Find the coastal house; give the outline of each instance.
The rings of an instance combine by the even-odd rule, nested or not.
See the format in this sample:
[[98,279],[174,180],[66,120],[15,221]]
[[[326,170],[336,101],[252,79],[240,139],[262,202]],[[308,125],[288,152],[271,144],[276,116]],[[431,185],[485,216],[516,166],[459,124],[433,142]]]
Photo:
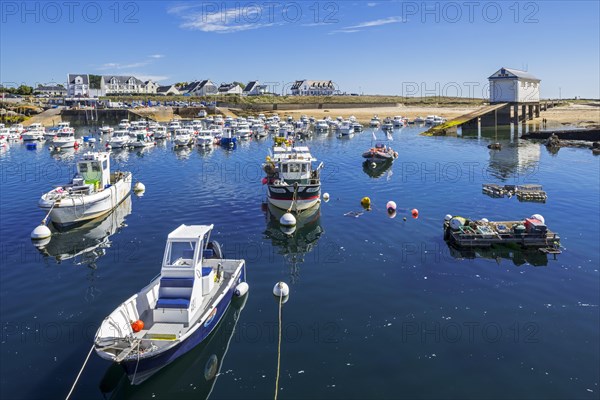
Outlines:
[[526,71],[508,68],[501,68],[488,78],[490,86],[490,104],[497,103],[535,103],[539,102],[540,96],[540,82],[541,80]]
[[66,96],[67,94],[67,90],[64,86],[60,85],[38,85],[38,87],[34,89],[34,92],[52,97]]
[[291,95],[308,96],[327,96],[332,95],[338,91],[331,80],[327,81],[321,80],[297,80],[291,87]]
[[203,80],[201,81],[195,81],[188,84],[179,89],[181,94],[188,94],[194,96],[204,96],[218,93],[218,88],[214,83],[209,80]]
[[157,84],[150,80],[145,82],[135,77],[131,76],[105,75],[101,77],[100,87],[106,95],[113,94],[155,94],[158,86]]
[[68,74],[67,83],[67,97],[89,97],[89,78],[88,74]]
[[265,94],[267,91],[267,85],[261,85],[260,86],[259,81],[250,81],[245,87],[243,90],[242,94],[244,95],[253,96]]
[[241,86],[240,86],[236,83],[229,83],[225,84],[225,83],[220,85],[218,89],[218,93],[222,95],[229,94],[234,94],[241,95],[243,91],[242,90]]
[[164,86],[159,86],[156,91],[157,94],[162,95],[178,95],[181,93],[180,92],[175,85],[166,85]]

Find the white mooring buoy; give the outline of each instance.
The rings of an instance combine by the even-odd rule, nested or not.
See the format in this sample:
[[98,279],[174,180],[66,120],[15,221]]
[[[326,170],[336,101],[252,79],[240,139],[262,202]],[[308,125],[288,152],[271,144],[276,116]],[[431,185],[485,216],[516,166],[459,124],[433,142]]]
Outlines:
[[280,218],[280,225],[287,227],[292,227],[296,225],[296,219],[291,213],[287,212]]
[[328,202],[330,198],[329,192],[328,194],[327,192],[323,194],[323,200],[326,202]]
[[31,239],[36,240],[40,240],[48,238],[51,236],[51,232],[49,228],[44,224],[39,224],[31,233]]
[[281,282],[276,283],[273,289],[273,294],[277,297],[284,297],[284,298],[289,296],[289,289],[288,285],[284,282],[279,281]]

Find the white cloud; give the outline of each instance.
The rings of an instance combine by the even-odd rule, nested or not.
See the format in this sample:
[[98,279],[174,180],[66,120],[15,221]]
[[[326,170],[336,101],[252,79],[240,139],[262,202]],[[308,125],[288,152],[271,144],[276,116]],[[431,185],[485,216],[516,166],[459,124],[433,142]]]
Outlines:
[[189,12],[195,7],[191,6],[182,5],[169,8],[168,13],[179,16],[183,21],[180,25],[181,28],[191,30],[198,30],[203,32],[224,33],[231,33],[268,27],[280,24],[272,22],[261,22],[261,17],[264,11],[261,7],[257,6],[238,7],[231,9],[224,9],[214,12]]
[[366,4],[368,5],[366,6],[370,7],[374,7],[378,4],[374,2],[370,2]]
[[158,59],[163,58],[166,56],[162,54],[152,54],[154,55],[150,55],[149,57],[154,59]]
[[356,25],[345,27],[341,29],[330,32],[330,34],[337,33],[352,33],[360,31],[367,28],[385,25],[395,23],[403,22],[402,18],[397,16],[389,17],[360,23]]
[[156,75],[139,72],[126,71],[128,72],[124,72],[120,75],[131,76],[133,76],[143,81],[151,80],[155,82],[158,82],[163,81],[169,79],[169,77],[168,76],[160,75]]

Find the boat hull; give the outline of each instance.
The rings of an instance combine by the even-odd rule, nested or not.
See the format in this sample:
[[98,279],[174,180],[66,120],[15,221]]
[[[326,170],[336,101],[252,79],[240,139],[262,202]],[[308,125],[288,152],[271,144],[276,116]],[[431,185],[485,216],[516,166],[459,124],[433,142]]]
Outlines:
[[131,192],[131,184],[132,178],[131,173],[125,173],[125,176],[114,184],[100,192],[95,193],[91,195],[67,197],[62,199],[53,206],[54,200],[42,197],[37,205],[46,212],[50,210],[50,220],[57,226],[62,227],[76,224],[99,217],[109,212],[118,206]]
[[309,185],[298,185],[296,200],[294,202],[294,185],[288,185],[284,186],[280,185],[268,185],[268,201],[273,205],[281,209],[287,210],[291,208],[295,210],[305,210],[317,204],[320,200],[320,196],[321,192],[320,188],[320,184],[313,184]]
[[160,353],[150,357],[137,359],[137,358],[129,359],[121,363],[131,383],[135,385],[143,382],[157,372],[177,359],[190,351],[208,337],[218,324],[229,307],[233,298],[236,286],[241,282],[245,281],[244,268],[241,268],[237,277],[232,278],[233,282],[219,303],[215,304],[216,314],[200,325],[189,337],[173,346]]

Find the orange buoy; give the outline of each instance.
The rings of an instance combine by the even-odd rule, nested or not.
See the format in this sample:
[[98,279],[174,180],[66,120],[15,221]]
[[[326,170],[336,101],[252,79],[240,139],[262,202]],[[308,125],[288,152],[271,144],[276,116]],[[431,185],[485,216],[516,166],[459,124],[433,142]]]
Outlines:
[[139,332],[144,329],[144,324],[142,320],[135,320],[137,321],[132,322],[131,326],[133,330],[135,333]]
[[411,213],[413,217],[413,218],[417,219],[419,215],[419,211],[416,209],[412,209]]

